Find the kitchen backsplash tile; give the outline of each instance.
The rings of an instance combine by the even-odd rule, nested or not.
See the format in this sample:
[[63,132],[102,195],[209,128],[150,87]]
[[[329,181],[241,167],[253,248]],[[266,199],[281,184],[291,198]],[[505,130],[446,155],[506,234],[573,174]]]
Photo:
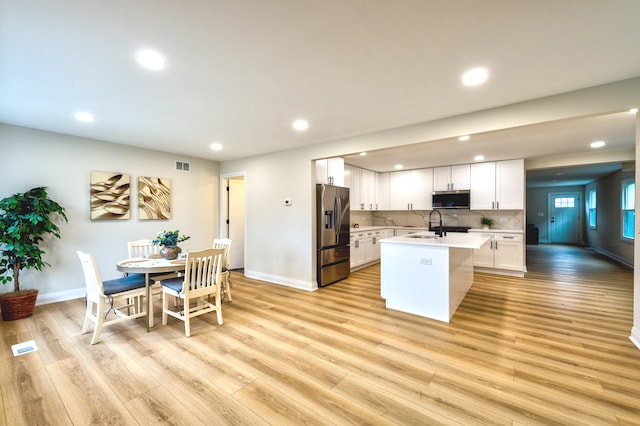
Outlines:
[[[441,209],[443,220],[443,225],[448,226],[468,226],[472,228],[482,228],[480,218],[484,216],[494,219],[494,224],[490,229],[495,229],[524,230],[524,212],[519,210],[491,210],[487,211],[471,210],[453,210]],[[377,211],[373,212],[351,211],[350,216],[352,225],[357,223],[361,226],[403,226],[424,227],[428,226],[429,215],[431,211]]]

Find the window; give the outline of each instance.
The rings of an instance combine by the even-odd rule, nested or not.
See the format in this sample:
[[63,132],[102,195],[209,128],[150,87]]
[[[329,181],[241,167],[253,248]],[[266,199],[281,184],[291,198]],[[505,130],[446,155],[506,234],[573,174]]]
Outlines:
[[596,213],[597,215],[596,208],[596,191],[597,190],[593,189],[589,191],[588,198],[588,221],[589,221],[588,225],[590,229],[596,229]]
[[632,180],[624,180],[622,183],[621,206],[622,216],[622,238],[634,239],[635,208],[635,182]]
[[555,208],[574,208],[575,204],[575,198],[573,197],[567,197],[563,198],[557,197],[559,198],[555,198]]

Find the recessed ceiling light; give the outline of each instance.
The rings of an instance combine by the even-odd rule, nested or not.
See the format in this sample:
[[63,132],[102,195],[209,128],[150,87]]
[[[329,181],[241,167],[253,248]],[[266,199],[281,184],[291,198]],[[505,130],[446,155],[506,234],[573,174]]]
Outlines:
[[593,142],[589,145],[593,148],[598,148],[602,147],[606,145],[605,141],[596,141],[594,142]]
[[219,151],[223,149],[223,148],[222,144],[218,143],[212,143],[209,148],[215,151]]
[[634,108],[636,107],[632,108],[628,111],[630,112],[628,113],[635,114],[638,112],[638,108]]
[[296,119],[292,124],[293,128],[298,131],[303,131],[307,130],[309,125],[308,124],[307,120],[303,119]]
[[486,158],[482,155],[476,155],[474,158],[475,161],[481,161],[485,159]]
[[139,64],[144,67],[151,70],[160,70],[164,68],[166,64],[165,58],[159,53],[155,51],[151,50],[140,50],[137,54],[136,58]]
[[468,135],[463,135],[458,138],[459,141],[466,141],[470,139],[470,136]]
[[464,73],[462,77],[463,84],[466,86],[476,86],[484,83],[488,78],[488,73],[487,69],[483,68],[474,68]]
[[367,152],[362,152],[358,155],[362,156],[366,156],[367,154]]
[[403,169],[404,166],[401,164],[397,164],[393,167],[397,170]]
[[95,121],[95,116],[87,112],[77,112],[74,114],[74,118],[79,121],[84,122],[91,122]]

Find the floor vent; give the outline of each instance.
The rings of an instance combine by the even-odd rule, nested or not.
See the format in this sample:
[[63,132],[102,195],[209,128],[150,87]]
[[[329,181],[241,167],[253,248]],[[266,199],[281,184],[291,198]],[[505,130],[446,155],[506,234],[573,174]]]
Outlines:
[[189,162],[176,161],[175,163],[176,165],[176,170],[183,171],[190,171],[191,169],[191,163]]

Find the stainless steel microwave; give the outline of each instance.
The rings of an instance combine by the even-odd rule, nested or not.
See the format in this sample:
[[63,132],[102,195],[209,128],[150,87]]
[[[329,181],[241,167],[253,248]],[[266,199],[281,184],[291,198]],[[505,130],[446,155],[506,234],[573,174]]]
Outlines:
[[432,207],[435,209],[470,209],[470,190],[459,190],[457,191],[437,191],[432,193]]

